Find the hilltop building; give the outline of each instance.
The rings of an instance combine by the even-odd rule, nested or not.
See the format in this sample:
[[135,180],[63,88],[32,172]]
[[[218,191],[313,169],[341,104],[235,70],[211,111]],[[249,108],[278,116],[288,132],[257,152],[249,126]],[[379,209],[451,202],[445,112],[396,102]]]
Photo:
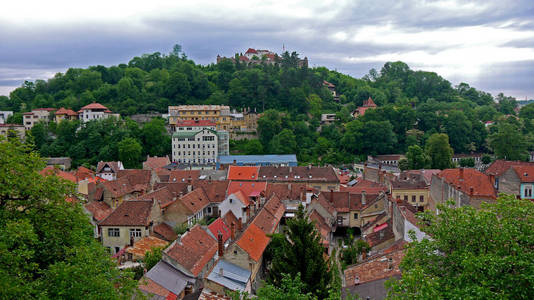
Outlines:
[[26,130],[31,130],[31,129],[36,123],[41,122],[48,123],[50,120],[52,116],[52,112],[56,111],[56,109],[54,108],[36,108],[38,109],[34,109],[30,112],[23,113],[23,123]]
[[377,107],[377,106],[374,102],[370,96],[367,100],[364,100],[363,105],[359,107],[351,113],[354,118],[360,117],[358,116],[363,116],[368,109],[373,109]]
[[[228,58],[217,55],[217,64],[226,59],[230,60],[234,63],[236,63],[236,59],[241,63],[246,65],[261,64],[269,64],[273,65],[281,63],[282,57],[276,53],[269,50],[265,50],[259,49],[249,48],[244,55],[237,54],[233,57]],[[298,63],[298,67],[308,67],[308,60],[306,56],[304,59],[299,59]]]
[[177,163],[202,164],[215,164],[219,155],[229,155],[229,137],[227,131],[219,131],[215,130],[217,124],[209,120],[187,120],[185,121],[178,121],[175,125],[175,131],[172,137],[172,160]]
[[87,122],[93,120],[103,119],[112,116],[116,117],[120,117],[120,115],[112,113],[113,112],[106,107],[99,103],[94,102],[90,104],[83,107],[78,111],[79,117],[82,123]]

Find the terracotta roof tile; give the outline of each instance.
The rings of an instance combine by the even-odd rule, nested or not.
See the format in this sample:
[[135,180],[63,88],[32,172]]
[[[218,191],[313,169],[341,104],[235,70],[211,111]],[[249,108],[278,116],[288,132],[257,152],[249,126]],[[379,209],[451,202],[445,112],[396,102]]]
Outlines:
[[515,165],[517,166],[512,166],[513,169],[516,173],[520,179],[522,183],[529,183],[534,182],[534,165],[528,166],[522,166]]
[[228,173],[227,178],[229,180],[257,180],[258,178],[258,173],[260,168],[256,166],[234,166],[230,165],[228,169]]
[[366,261],[347,267],[344,272],[345,279],[347,286],[364,283],[397,275],[401,273],[399,266],[404,256],[404,250],[398,250],[396,251],[371,258]]
[[195,277],[198,276],[207,263],[213,258],[217,250],[217,241],[204,230],[201,226],[197,224],[192,228],[178,240],[165,250],[166,254],[192,273]]
[[331,202],[337,211],[342,213],[356,210],[360,210],[373,204],[379,198],[378,194],[365,194],[365,204],[362,203],[362,194],[355,194],[347,192],[323,192],[324,196],[327,201]]
[[126,252],[142,258],[145,257],[146,252],[151,251],[152,248],[163,248],[169,244],[167,241],[158,238],[153,236],[145,236],[139,240],[134,243],[133,247],[127,247]]
[[232,194],[233,195],[239,200],[243,203],[244,206],[249,206],[250,204],[249,198],[246,196],[244,194],[240,189]]
[[178,199],[190,212],[192,214],[194,214],[208,206],[210,202],[209,201],[207,197],[207,196],[202,188],[198,188],[185,195]]
[[80,166],[75,172],[75,176],[76,176],[78,180],[84,180],[88,178],[92,178],[94,176],[95,172],[89,169],[82,166]]
[[177,236],[177,235],[171,226],[165,223],[161,223],[153,227],[153,232],[160,236],[164,239],[168,241],[172,241],[176,240]]
[[284,167],[268,166],[261,166],[259,172],[259,180],[273,181],[286,182],[290,181],[295,182],[324,182],[339,183],[339,179],[332,167],[320,167],[312,166],[310,167],[304,166]]
[[145,162],[143,162],[143,168],[153,170],[158,168],[162,168],[167,165],[170,164],[170,160],[168,156],[160,157],[155,157],[157,156],[152,157],[148,156]]
[[93,201],[84,205],[85,208],[92,214],[94,219],[98,222],[104,219],[109,216],[112,212],[113,211],[111,207],[106,203],[102,201]]
[[255,217],[252,222],[251,224],[254,224],[264,232],[264,234],[273,234],[279,222],[270,212],[264,209],[262,209]]
[[188,182],[192,182],[199,179],[200,174],[200,170],[171,170],[169,174],[169,182],[183,182],[187,183]]
[[235,216],[231,210],[229,210],[223,217],[223,219],[225,223],[230,228],[232,223],[237,224],[238,220],[239,221],[236,216]]
[[262,256],[270,240],[262,230],[254,224],[250,224],[244,232],[237,242],[237,245],[246,252],[254,261],[258,262]]
[[182,193],[182,195],[187,193],[188,183],[177,182],[173,183],[165,183],[161,182],[159,183],[155,183],[154,188],[156,190],[166,187],[175,197],[179,197]]
[[392,221],[391,219],[386,222],[386,226],[381,227],[381,230],[374,231],[366,236],[365,239],[368,244],[372,247],[374,247],[381,244],[382,243],[395,238],[392,226]]
[[108,108],[99,103],[94,102],[81,108],[81,110],[90,110],[95,109],[100,110],[107,110]]
[[167,187],[162,188],[154,191],[140,196],[139,199],[142,200],[157,200],[161,208],[165,208],[166,207],[176,200],[175,196],[171,193]]
[[266,189],[265,196],[269,199],[274,193],[282,200],[304,200],[306,192],[306,183],[268,183]]
[[495,161],[491,163],[489,167],[486,169],[484,173],[488,175],[500,176],[512,166],[533,166],[534,164],[533,162],[513,161],[499,160],[495,160]]
[[314,224],[321,236],[321,241],[324,245],[329,243],[329,238],[331,230],[332,227],[328,225],[326,220],[315,210],[309,215],[310,221],[311,219],[314,223]]
[[496,191],[488,176],[474,169],[466,168],[458,168],[456,169],[446,169],[439,173],[437,176],[444,179],[449,185],[452,185],[456,188],[469,195],[471,195],[471,188],[472,190],[472,196],[496,199]]
[[124,201],[106,218],[99,223],[100,226],[148,226],[150,222],[150,214],[152,206],[152,201]]
[[114,161],[106,162],[101,161],[97,163],[96,173],[101,173],[103,169],[106,165],[110,167],[111,170],[115,173],[116,173],[119,171],[119,167],[118,162]]
[[154,295],[165,297],[171,292],[147,277],[144,277],[139,280],[139,282],[138,286],[141,291]]
[[41,170],[40,173],[41,175],[46,176],[55,175],[65,180],[75,183],[77,183],[77,179],[76,176],[71,173],[63,171],[54,167],[55,166],[48,166]]
[[264,205],[263,209],[261,210],[268,210],[279,222],[282,217],[283,217],[285,210],[285,206],[277,195],[272,195],[267,201]]
[[219,218],[218,218],[208,226],[208,228],[213,235],[213,236],[217,237],[220,232],[222,234],[223,242],[225,242],[229,239],[231,234],[230,231],[229,227],[224,223],[223,219]]
[[228,186],[227,194],[229,195],[234,193],[240,190],[246,195],[244,196],[248,196],[255,193],[260,193],[265,192],[267,184],[266,182],[258,181],[259,182],[245,181],[231,181]]
[[229,182],[228,180],[213,181],[211,180],[198,180],[193,183],[194,188],[202,187],[208,198],[211,203],[218,203],[222,202],[225,198],[226,192],[228,188]]
[[366,180],[360,179],[354,186],[350,187],[345,187],[341,186],[339,191],[346,191],[355,194],[361,194],[363,190],[364,191],[368,194],[376,194],[380,192],[384,192],[387,191],[387,187],[385,185]]

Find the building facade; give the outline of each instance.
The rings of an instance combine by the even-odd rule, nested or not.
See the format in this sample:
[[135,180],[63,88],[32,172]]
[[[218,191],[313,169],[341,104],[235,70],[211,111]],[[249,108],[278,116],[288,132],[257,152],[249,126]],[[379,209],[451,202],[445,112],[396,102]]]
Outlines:
[[79,119],[80,119],[82,123],[85,122],[107,118],[111,116],[118,117],[120,116],[118,114],[114,114],[106,107],[99,103],[94,102],[81,108],[78,112]]
[[25,137],[25,130],[26,130],[24,125],[16,124],[0,124],[0,136],[6,137],[6,138],[10,136],[10,133],[13,134],[17,135],[19,138],[24,139]]
[[13,111],[0,111],[0,124],[4,124],[6,123],[8,118],[13,115]]
[[30,130],[36,123],[41,122],[48,123],[50,120],[52,116],[52,111],[53,113],[56,109],[54,108],[37,108],[39,109],[35,109],[30,112],[23,113],[23,123],[26,130]]

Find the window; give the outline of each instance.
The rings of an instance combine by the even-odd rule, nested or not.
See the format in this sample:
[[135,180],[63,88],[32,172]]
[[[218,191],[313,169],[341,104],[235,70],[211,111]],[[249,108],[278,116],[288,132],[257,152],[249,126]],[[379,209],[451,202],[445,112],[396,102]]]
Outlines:
[[524,197],[527,198],[531,198],[532,196],[532,185],[525,185],[524,188]]
[[203,141],[214,141],[214,136],[203,136]]
[[412,195],[412,202],[415,203],[416,201],[416,196],[414,195]]
[[404,201],[406,201],[407,203],[408,199],[408,195],[404,195]]
[[207,213],[210,214],[212,213],[212,208],[210,207],[207,208]]
[[138,229],[131,229],[129,230],[130,234],[130,237],[141,237],[142,235],[141,229],[137,228]]
[[419,202],[424,202],[424,195],[420,195]]
[[108,236],[111,237],[120,237],[120,229],[118,228],[108,228]]
[[354,217],[353,215],[354,219],[358,219],[358,213],[354,213]]

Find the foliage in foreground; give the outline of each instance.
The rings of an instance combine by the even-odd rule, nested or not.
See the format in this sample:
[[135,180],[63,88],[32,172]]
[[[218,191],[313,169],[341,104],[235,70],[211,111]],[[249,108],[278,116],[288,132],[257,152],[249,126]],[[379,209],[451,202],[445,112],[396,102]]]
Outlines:
[[79,204],[72,204],[65,201],[65,196],[74,193],[74,187],[55,176],[42,176],[37,172],[44,167],[44,163],[38,155],[27,146],[21,144],[16,140],[6,141],[0,138],[0,299],[35,299],[39,298],[68,299],[122,299],[131,298],[137,283],[131,279],[132,273],[117,271],[106,250],[93,238],[93,229]]
[[390,282],[389,299],[534,299],[534,202],[516,199],[512,196],[502,195],[495,204],[485,204],[480,210],[467,206],[455,209],[443,205],[439,207],[440,215],[425,214],[421,217],[427,225],[423,230],[433,238],[411,243],[401,264],[402,279]]

